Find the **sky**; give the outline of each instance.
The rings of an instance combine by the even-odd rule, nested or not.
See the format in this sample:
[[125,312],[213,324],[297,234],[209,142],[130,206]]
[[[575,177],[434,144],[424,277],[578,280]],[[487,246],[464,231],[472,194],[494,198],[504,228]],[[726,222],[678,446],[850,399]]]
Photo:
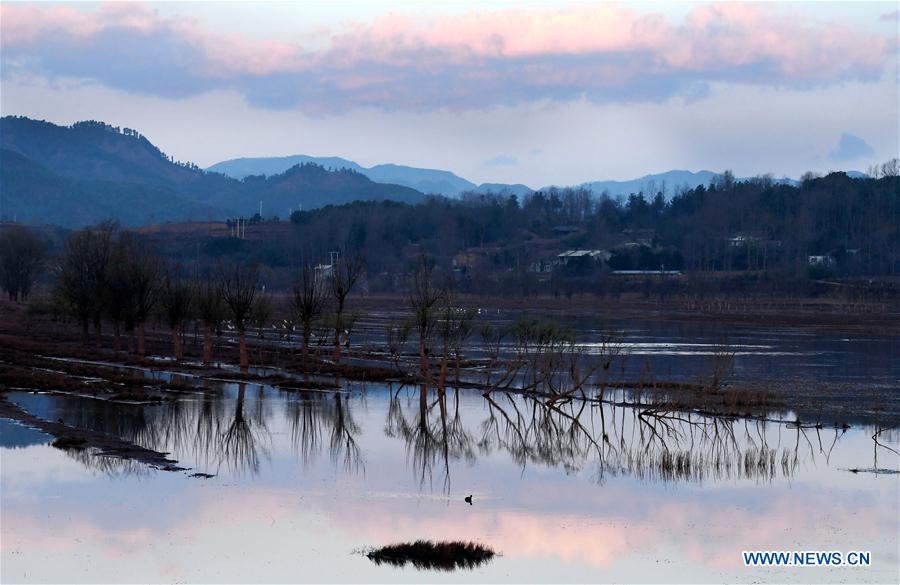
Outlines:
[[4,2],[0,6],[0,112],[68,124],[88,118],[138,130],[166,153],[204,167],[228,158],[300,154],[343,157],[367,166],[390,163],[450,170],[474,182],[524,183],[534,187],[631,178],[672,169],[734,171],[739,177],[765,173],[795,177],[806,171],[859,170],[900,155],[900,11],[897,3],[577,2],[221,2],[112,3]]

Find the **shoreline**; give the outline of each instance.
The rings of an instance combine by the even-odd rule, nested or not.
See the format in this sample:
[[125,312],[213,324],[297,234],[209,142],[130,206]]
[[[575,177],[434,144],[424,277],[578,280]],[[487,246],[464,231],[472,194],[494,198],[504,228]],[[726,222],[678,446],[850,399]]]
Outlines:
[[[465,295],[456,295],[453,300],[462,307],[506,311],[517,311],[527,314],[539,312],[546,316],[585,317],[614,320],[627,319],[662,322],[709,323],[746,328],[782,328],[814,331],[884,335],[900,335],[900,307],[886,304],[871,305],[807,299],[788,299],[765,301],[741,301],[726,299],[697,306],[692,302],[677,300],[658,301],[632,298],[616,300],[587,295],[576,295],[570,298],[543,296],[526,298]],[[408,302],[403,294],[369,294],[347,299],[350,310],[364,309],[369,311],[408,310]]]

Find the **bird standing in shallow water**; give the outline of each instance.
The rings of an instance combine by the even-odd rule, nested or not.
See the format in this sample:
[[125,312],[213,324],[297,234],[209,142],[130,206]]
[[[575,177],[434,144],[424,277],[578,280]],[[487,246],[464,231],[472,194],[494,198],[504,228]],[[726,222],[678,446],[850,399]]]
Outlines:
[[464,501],[470,505],[472,505],[472,497],[473,497],[470,493],[470,495],[464,498]]

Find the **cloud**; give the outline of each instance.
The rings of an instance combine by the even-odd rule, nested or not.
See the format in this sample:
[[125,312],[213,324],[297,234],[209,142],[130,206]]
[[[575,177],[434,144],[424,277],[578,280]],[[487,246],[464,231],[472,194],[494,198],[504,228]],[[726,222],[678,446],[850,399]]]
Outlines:
[[873,157],[875,153],[874,149],[863,139],[853,134],[846,132],[842,134],[838,144],[829,154],[830,159],[836,161],[845,161],[869,157]]
[[896,10],[880,15],[879,20],[889,22],[896,22],[900,21],[900,10]]
[[515,166],[519,164],[519,161],[517,157],[506,155],[497,155],[485,161],[483,165],[493,167],[508,166]]
[[897,46],[890,38],[862,34],[839,25],[806,23],[768,5],[716,4],[695,7],[678,26],[655,14],[639,15],[626,8],[607,4],[577,5],[565,8],[479,10],[420,21],[396,12],[368,23],[354,23],[323,46],[298,43],[252,41],[240,35],[215,33],[194,20],[181,17],[165,18],[142,4],[108,4],[95,11],[75,10],[65,5],[42,6],[2,3],[2,76],[82,79],[132,93],[179,98],[221,89],[237,91],[254,105],[267,108],[295,108],[318,114],[370,107],[386,110],[424,111],[476,109],[546,100],[608,102],[659,102],[681,94],[688,100],[703,99],[710,83],[727,82],[772,87],[809,88],[855,80],[871,81],[880,78]]

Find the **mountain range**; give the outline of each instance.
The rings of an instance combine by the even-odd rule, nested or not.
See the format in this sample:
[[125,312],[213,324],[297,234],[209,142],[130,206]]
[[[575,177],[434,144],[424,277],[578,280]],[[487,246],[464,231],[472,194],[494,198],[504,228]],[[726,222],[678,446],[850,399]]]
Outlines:
[[[270,175],[280,173],[294,165],[311,163],[334,169],[351,169],[377,182],[386,182],[410,187],[425,193],[456,197],[466,192],[485,193],[489,192],[514,194],[520,198],[536,190],[523,184],[488,183],[476,184],[449,171],[405,166],[393,164],[381,164],[366,168],[353,161],[338,157],[320,157],[297,154],[283,157],[240,158],[223,161],[210,166],[207,170],[239,179],[254,175]],[[694,188],[702,184],[707,185],[718,174],[711,171],[692,172],[681,170],[675,170],[663,173],[647,175],[641,178],[623,181],[598,181],[586,183],[576,186],[587,188],[598,194],[605,192],[614,197],[633,193],[666,188],[670,194],[678,187]],[[554,186],[546,186],[538,190],[548,190]]]
[[252,215],[262,203],[265,216],[285,216],[299,207],[307,209],[359,200],[388,199],[412,203],[424,200],[425,194],[406,186],[376,182],[350,169],[331,171],[313,164],[300,164],[268,177],[251,176],[241,180],[202,170],[195,165],[175,162],[137,132],[94,121],[80,122],[68,127],[22,117],[3,117],[0,121],[0,217],[28,223],[50,223],[67,227],[78,227],[113,217],[127,226],[170,221],[223,219],[235,215]]
[[[467,192],[513,194],[522,197],[534,191],[523,184],[485,183],[478,185],[449,171],[387,164],[367,168],[347,159],[301,155],[267,158],[243,158],[220,162],[204,170],[193,164],[176,162],[135,130],[115,127],[98,121],[84,121],[66,127],[24,117],[0,118],[0,219],[13,219],[25,223],[45,223],[75,228],[113,217],[126,226],[189,220],[218,220],[239,215],[253,215],[262,204],[263,215],[286,217],[291,211],[346,203],[357,200],[392,200],[416,204],[432,194],[455,197]],[[615,197],[638,192],[651,193],[664,189],[670,197],[678,187],[692,188],[710,182],[717,173],[676,170],[625,181],[598,181],[577,185]],[[851,171],[850,176],[865,176]]]

